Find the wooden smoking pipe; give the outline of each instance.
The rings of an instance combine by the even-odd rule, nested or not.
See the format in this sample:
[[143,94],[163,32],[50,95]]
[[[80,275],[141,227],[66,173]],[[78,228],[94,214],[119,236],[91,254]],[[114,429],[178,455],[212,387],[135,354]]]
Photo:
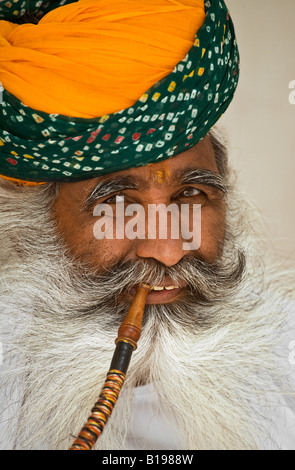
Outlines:
[[91,450],[104,428],[110,416],[115,405],[124,382],[133,351],[137,348],[137,343],[141,334],[142,321],[147,297],[151,289],[149,285],[145,284],[141,284],[137,289],[135,296],[125,317],[118,330],[118,336],[115,342],[116,346],[109,371],[106,378],[105,383],[98,399],[91,411],[92,413],[71,446],[70,450]]

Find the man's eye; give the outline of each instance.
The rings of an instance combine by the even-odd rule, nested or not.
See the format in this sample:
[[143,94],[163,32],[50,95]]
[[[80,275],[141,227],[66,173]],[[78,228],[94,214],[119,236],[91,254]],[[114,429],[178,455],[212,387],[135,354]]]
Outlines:
[[180,194],[186,197],[190,197],[197,196],[204,193],[202,191],[196,188],[192,187],[191,187],[183,190]]
[[116,204],[124,203],[124,196],[120,194],[116,194],[116,195],[111,196],[105,200],[104,199],[104,203],[109,204]]

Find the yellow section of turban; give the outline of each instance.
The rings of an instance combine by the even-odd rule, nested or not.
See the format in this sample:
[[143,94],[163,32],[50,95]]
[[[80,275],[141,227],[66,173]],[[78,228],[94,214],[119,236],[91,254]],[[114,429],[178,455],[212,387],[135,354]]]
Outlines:
[[73,117],[92,118],[112,113],[130,107],[155,83],[171,73],[177,63],[182,60],[194,43],[195,35],[205,20],[204,0],[80,0],[80,1],[55,9],[43,17],[37,25],[31,24],[18,25],[5,21],[0,21],[0,80],[5,89],[31,108],[53,114],[61,114]]

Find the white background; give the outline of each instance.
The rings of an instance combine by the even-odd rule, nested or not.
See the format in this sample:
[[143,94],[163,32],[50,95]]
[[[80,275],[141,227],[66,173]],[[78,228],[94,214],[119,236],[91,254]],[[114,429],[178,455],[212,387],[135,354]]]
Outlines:
[[267,227],[268,234],[277,251],[284,259],[295,259],[295,105],[291,105],[288,98],[290,93],[289,84],[295,77],[295,0],[225,0],[234,22],[241,58],[241,73],[239,85],[233,102],[219,122],[225,130],[230,144],[230,162],[238,171],[240,184],[243,190],[248,193],[261,212]]

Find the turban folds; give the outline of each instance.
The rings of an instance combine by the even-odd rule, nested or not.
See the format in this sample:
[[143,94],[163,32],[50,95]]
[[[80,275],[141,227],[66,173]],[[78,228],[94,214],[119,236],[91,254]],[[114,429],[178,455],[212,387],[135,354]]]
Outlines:
[[148,0],[140,2],[136,0],[81,0],[55,9],[44,16],[37,25],[31,24],[18,25],[7,21],[0,21],[0,78],[3,88],[0,116],[0,175],[32,182],[75,181],[143,165],[171,157],[191,147],[202,139],[229,105],[237,84],[239,72],[238,64],[239,58],[232,22],[223,0],[181,0]]

